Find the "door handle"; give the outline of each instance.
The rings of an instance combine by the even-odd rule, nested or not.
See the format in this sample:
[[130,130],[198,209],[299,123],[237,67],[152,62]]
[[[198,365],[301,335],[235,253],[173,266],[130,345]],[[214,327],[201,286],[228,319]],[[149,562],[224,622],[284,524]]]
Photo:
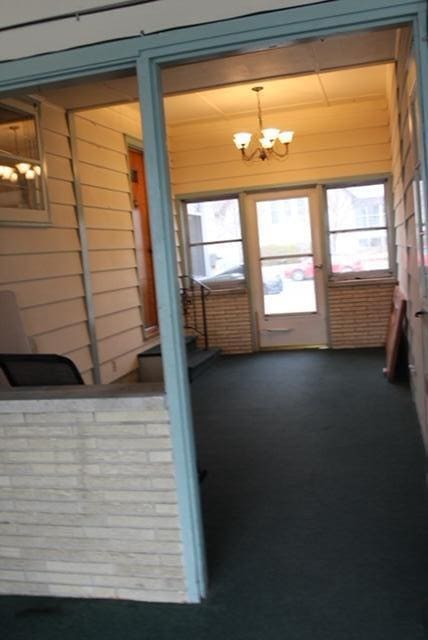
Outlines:
[[420,310],[416,312],[415,312],[414,316],[417,318],[421,317],[425,315],[428,315],[428,311],[424,310]]
[[320,270],[323,268],[323,264],[315,264],[314,267],[315,269]]

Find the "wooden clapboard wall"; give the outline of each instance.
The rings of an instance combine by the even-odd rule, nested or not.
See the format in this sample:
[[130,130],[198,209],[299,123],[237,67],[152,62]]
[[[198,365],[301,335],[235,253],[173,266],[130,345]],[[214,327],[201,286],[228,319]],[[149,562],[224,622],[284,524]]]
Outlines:
[[141,138],[141,127],[138,118],[128,117],[118,109],[112,107],[79,112],[74,117],[75,123],[77,154],[81,192],[86,223],[96,331],[100,364],[101,382],[106,383],[125,375],[137,367],[137,355],[143,346],[143,333],[140,294],[136,260],[126,141],[125,134]]
[[414,144],[411,132],[410,109],[410,97],[414,88],[416,79],[416,67],[412,49],[412,34],[410,28],[401,28],[397,44],[398,58],[396,68],[396,77],[392,79],[389,95],[389,105],[391,116],[391,141],[393,161],[393,200],[398,278],[399,284],[407,299],[407,333],[411,379],[415,401],[423,432],[426,447],[428,447],[428,436],[425,423],[425,380],[422,348],[421,321],[413,315],[421,306],[418,266],[416,222],[414,196],[414,174],[416,159]]
[[232,136],[235,131],[252,131],[255,125],[254,118],[246,116],[224,120],[199,122],[169,126],[169,138],[173,186],[176,194],[198,193],[239,188],[277,185],[277,186],[344,177],[390,172],[390,158],[388,108],[387,100],[379,98],[355,101],[328,106],[310,107],[275,113],[275,123],[279,128],[293,129],[296,133],[290,149],[290,156],[284,161],[277,161],[273,164],[260,162],[244,163],[232,142]]
[[14,290],[22,312],[25,329],[36,351],[64,354],[72,358],[82,373],[86,382],[93,382],[92,363],[82,276],[82,267],[75,206],[68,127],[64,111],[49,104],[41,104],[42,137],[47,163],[49,199],[53,225],[48,228],[2,226],[0,232],[0,288]]

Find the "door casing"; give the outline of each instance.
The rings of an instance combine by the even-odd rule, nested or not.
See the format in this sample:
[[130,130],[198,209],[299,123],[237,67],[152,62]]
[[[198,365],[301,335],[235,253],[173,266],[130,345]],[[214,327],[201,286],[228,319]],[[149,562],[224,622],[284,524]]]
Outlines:
[[139,274],[142,309],[144,337],[148,338],[158,334],[158,328],[157,307],[151,235],[149,214],[147,198],[143,147],[128,143],[128,159],[130,170],[131,194],[133,201],[133,219],[137,259],[137,265]]
[[[252,309],[257,335],[257,343],[260,349],[290,348],[327,346],[328,340],[327,315],[327,294],[324,273],[324,269],[326,262],[324,258],[323,225],[322,214],[317,187],[302,189],[289,189],[281,191],[265,191],[245,196],[245,220],[247,252],[249,263],[249,283],[251,291]],[[266,316],[263,309],[263,289],[260,276],[260,258],[258,244],[258,235],[256,217],[256,203],[268,200],[284,200],[289,198],[308,198],[310,210],[312,239],[312,244],[315,268],[314,275],[317,309],[316,313],[301,313],[272,315]]]

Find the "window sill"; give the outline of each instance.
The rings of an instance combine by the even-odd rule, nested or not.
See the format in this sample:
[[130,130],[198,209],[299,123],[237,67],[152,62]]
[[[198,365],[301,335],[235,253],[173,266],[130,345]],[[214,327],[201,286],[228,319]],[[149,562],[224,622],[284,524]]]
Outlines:
[[232,295],[237,293],[239,294],[246,293],[247,291],[247,286],[245,285],[239,285],[241,286],[228,287],[220,288],[222,287],[215,288],[211,288],[210,291],[210,295]]
[[0,226],[7,226],[11,227],[18,226],[41,227],[48,227],[52,226],[48,209],[33,210],[29,209],[10,209],[2,207],[0,209]]
[[352,286],[367,286],[383,284],[397,284],[397,280],[396,277],[391,275],[392,276],[387,276],[356,278],[351,278],[336,280],[328,280],[328,288],[336,288]]
[[[232,283],[228,284],[226,283],[222,286],[210,287],[207,285],[203,290],[206,294],[210,295],[232,295],[236,293],[240,293],[239,294],[247,292],[248,288],[246,284],[244,283],[237,285]],[[200,296],[200,290],[198,285],[196,284],[193,292],[193,296],[196,297]],[[191,294],[192,293],[190,290],[186,290]]]

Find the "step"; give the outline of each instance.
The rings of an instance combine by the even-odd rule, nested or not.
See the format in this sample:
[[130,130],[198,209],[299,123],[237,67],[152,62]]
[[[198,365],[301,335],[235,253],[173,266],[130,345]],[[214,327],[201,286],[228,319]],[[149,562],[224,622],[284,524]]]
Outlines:
[[[138,354],[138,358],[144,358],[157,357],[161,356],[161,344],[152,347]],[[197,348],[196,343],[196,336],[191,335],[187,335],[185,338],[186,350],[189,351],[195,350]]]
[[[219,353],[218,349],[205,350],[197,348],[195,336],[185,336],[187,357],[189,381],[191,381],[207,369]],[[157,345],[139,354],[138,358],[140,374],[140,380],[143,382],[163,382],[163,373],[161,355],[161,346]]]
[[196,350],[189,352],[187,356],[189,380],[191,382],[199,375],[200,375],[211,366],[220,353],[220,349],[212,349],[208,350],[196,349]]

